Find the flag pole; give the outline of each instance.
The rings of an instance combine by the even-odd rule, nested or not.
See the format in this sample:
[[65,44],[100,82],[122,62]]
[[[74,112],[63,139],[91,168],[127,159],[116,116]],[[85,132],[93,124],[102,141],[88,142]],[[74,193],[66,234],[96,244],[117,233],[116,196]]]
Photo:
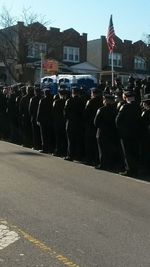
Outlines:
[[111,79],[112,77],[111,82],[113,88],[114,85],[114,72],[113,59],[113,50],[111,53],[111,77],[112,75]]
[[108,30],[107,35],[107,43],[109,51],[111,58],[111,83],[113,87],[114,83],[114,69],[113,54],[113,50],[115,45],[115,41],[114,36],[115,38],[115,33],[113,23],[112,16],[111,14],[110,18]]

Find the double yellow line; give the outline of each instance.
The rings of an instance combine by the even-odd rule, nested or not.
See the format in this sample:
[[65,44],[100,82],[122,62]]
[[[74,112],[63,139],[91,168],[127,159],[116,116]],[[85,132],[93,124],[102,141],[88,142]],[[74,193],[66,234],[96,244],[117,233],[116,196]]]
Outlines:
[[80,267],[80,266],[74,263],[66,257],[60,254],[55,251],[50,247],[49,247],[39,240],[35,238],[31,235],[25,232],[19,228],[17,226],[8,224],[7,221],[1,220],[0,219],[0,224],[3,224],[8,226],[14,229],[21,235],[27,240],[35,246],[42,251],[46,253],[51,257],[62,263],[64,266],[73,267]]

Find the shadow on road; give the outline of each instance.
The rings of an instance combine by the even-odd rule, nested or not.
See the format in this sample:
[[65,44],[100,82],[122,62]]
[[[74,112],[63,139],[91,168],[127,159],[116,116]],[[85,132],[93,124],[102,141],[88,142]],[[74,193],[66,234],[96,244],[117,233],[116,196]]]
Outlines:
[[28,156],[45,156],[45,154],[43,154],[31,151],[14,151],[13,154],[16,154]]
[[4,152],[0,151],[0,155],[6,155],[10,154],[8,155],[15,154],[27,156],[39,156],[37,157],[41,156],[44,157],[42,156],[46,156],[46,154],[43,154],[31,151],[14,151],[10,152],[10,151],[8,152]]

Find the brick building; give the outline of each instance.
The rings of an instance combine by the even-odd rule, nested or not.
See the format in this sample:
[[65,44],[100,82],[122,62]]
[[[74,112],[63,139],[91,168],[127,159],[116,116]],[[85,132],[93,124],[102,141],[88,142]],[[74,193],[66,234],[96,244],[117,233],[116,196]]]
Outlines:
[[[49,29],[37,22],[27,26],[25,26],[23,22],[18,22],[16,26],[9,27],[9,36],[7,36],[11,50],[16,50],[17,52],[15,55],[15,62],[14,60],[14,56],[11,55],[13,66],[12,70],[14,78],[19,81],[29,81],[33,82],[40,79],[40,78],[43,73],[41,73],[41,62],[47,59],[56,61],[58,65],[57,73],[68,73],[72,72],[70,66],[77,64],[82,63],[86,61],[87,53],[87,34],[83,33],[81,36],[75,29],[71,28],[61,32],[59,28],[52,27]],[[8,76],[12,74],[6,70]],[[48,72],[49,75],[54,73]],[[4,33],[7,29],[3,29]],[[6,56],[10,58],[10,54]],[[5,51],[3,49],[3,54]]]
[[[18,22],[16,25],[0,30],[0,81],[2,80],[11,83],[15,81],[32,82],[39,81],[42,76],[49,74],[49,75],[54,74],[75,72],[98,74],[100,79],[107,80],[111,80],[111,59],[109,53],[105,36],[103,36],[99,39],[87,41],[87,34],[85,33],[81,34],[72,28],[62,31],[58,28],[52,27],[48,29],[38,22],[26,26],[23,22]],[[116,45],[114,49],[113,57],[114,69],[114,77],[120,77],[124,84],[127,80],[129,75],[139,78],[144,78],[150,76],[150,46],[148,46],[141,40],[137,42],[133,43],[129,40],[122,41],[119,37],[115,36],[115,41]],[[52,63],[54,61],[57,67],[55,70],[51,69]],[[46,73],[44,73],[43,65],[46,66],[50,66]],[[45,60],[49,60],[49,64],[43,64]]]
[[[148,46],[141,40],[134,43],[128,39],[123,41],[115,35],[115,47],[113,53],[113,55],[114,77],[119,77],[123,81],[121,82],[126,83],[130,74],[136,78],[144,78],[150,76],[150,46]],[[102,38],[99,39],[88,41],[87,50],[87,60],[94,65],[99,68],[100,72],[100,79],[107,80],[111,80],[111,56],[109,53],[105,35],[100,37]]]

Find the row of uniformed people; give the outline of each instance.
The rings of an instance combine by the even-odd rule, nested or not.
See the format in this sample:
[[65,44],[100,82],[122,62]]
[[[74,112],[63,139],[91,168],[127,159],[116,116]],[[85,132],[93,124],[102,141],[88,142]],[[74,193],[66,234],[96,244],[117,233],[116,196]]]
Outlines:
[[149,172],[150,164],[150,98],[150,94],[146,94],[143,98],[140,105],[136,98],[135,91],[128,88],[128,90],[124,90],[120,101],[117,105],[118,109],[118,113],[114,107],[113,100],[110,95],[108,97],[110,98],[109,103],[105,99],[106,102],[103,107],[98,110],[94,122],[98,130],[97,133],[98,148],[99,146],[100,163],[98,166],[98,168],[113,170],[116,166],[116,161],[122,166],[124,170],[121,174],[129,176],[138,177],[139,168],[140,164]]
[[136,176],[138,172],[139,156],[141,154],[143,163],[149,167],[150,159],[149,146],[150,140],[149,132],[150,122],[150,109],[149,98],[143,100],[144,106],[143,112],[141,115],[141,108],[135,100],[135,95],[133,90],[124,91],[122,99],[122,92],[120,89],[118,93],[117,106],[114,96],[106,93],[102,97],[102,92],[97,89],[91,90],[91,98],[87,101],[86,97],[82,97],[78,88],[73,88],[71,97],[68,95],[68,91],[63,89],[59,90],[59,96],[55,100],[48,89],[44,91],[44,96],[41,97],[41,92],[38,88],[33,91],[33,87],[28,86],[21,89],[21,95],[13,89],[11,94],[7,99],[6,109],[10,127],[11,137],[10,141],[22,144],[25,146],[32,147],[45,153],[52,153],[58,156],[64,157],[68,160],[77,160],[82,161],[88,164],[97,166],[96,168],[108,170],[125,169],[125,174],[132,176]]

